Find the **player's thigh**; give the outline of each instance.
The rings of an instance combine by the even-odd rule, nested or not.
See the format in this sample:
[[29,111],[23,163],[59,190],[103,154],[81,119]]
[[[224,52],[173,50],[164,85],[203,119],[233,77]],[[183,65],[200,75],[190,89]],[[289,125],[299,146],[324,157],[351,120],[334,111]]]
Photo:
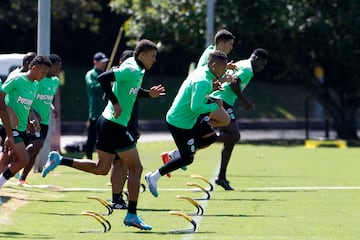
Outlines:
[[129,169],[130,170],[134,168],[141,168],[142,166],[137,148],[135,147],[131,148],[117,153],[117,154],[123,162]]
[[225,126],[230,123],[230,117],[229,115],[224,108],[220,108],[214,111],[209,114],[210,119],[215,120],[219,125],[220,126]]
[[103,171],[108,172],[110,169],[112,165],[115,154],[114,154],[99,150],[97,150],[97,151],[99,158],[97,163],[97,167],[98,169],[102,169]]

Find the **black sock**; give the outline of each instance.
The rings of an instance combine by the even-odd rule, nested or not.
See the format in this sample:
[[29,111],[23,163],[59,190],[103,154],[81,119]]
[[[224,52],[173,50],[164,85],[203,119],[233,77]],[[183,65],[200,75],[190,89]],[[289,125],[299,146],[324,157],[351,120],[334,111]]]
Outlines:
[[129,199],[128,208],[128,213],[135,214],[136,214],[137,206],[137,201],[130,201]]
[[10,169],[8,167],[4,170],[3,175],[6,180],[8,180],[16,174],[11,173]]
[[226,178],[226,169],[221,168],[219,173],[218,177],[224,179]]
[[72,158],[66,157],[62,157],[62,159],[60,165],[63,165],[72,167],[72,166],[74,159]]
[[114,203],[118,202],[118,200],[122,199],[122,193],[113,193],[112,196],[112,202]]

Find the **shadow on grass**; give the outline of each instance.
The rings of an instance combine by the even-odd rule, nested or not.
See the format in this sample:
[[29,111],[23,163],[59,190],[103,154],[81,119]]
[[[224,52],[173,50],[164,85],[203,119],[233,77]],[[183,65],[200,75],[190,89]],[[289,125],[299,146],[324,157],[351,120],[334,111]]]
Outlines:
[[250,199],[238,198],[228,198],[226,199],[212,199],[212,201],[222,201],[220,202],[225,201],[256,201],[260,202],[275,201],[287,201],[283,199],[258,199],[254,198]]
[[1,238],[12,239],[51,239],[54,238],[46,235],[32,234],[27,234],[16,232],[0,232],[0,240]]
[[285,216],[278,216],[262,215],[254,215],[238,214],[207,214],[203,216],[208,217],[231,217],[238,218],[236,217],[250,218],[270,218],[277,217],[282,218]]
[[174,209],[150,209],[138,208],[139,211],[152,212],[168,212]]

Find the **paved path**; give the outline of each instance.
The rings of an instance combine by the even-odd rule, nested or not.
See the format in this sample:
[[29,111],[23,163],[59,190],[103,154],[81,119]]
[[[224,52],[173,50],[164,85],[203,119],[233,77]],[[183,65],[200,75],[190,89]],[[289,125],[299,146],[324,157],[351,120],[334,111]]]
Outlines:
[[[305,140],[305,130],[241,130],[241,140],[245,141],[248,140]],[[145,131],[147,132],[143,132],[138,142],[165,141],[172,141],[171,135],[167,132],[149,132]],[[86,141],[86,136],[76,135],[62,135],[61,138],[61,150],[67,145],[75,143],[84,142]],[[325,135],[324,131],[313,130],[309,132],[309,137],[314,139],[323,138]],[[329,131],[330,138],[335,138],[336,135],[334,131]]]

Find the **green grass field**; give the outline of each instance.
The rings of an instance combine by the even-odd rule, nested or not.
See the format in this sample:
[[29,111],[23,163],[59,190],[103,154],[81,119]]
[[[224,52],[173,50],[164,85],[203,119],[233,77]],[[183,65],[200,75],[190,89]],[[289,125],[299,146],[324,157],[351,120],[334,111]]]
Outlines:
[[[104,207],[96,201],[86,198],[93,195],[111,199],[111,192],[108,186],[109,176],[97,176],[77,171],[70,168],[61,166],[43,180],[39,174],[31,174],[27,180],[34,185],[51,185],[60,186],[66,189],[75,188],[86,188],[78,191],[58,191],[53,189],[27,188],[16,186],[16,179],[10,180],[0,192],[4,202],[0,209],[0,239],[130,239],[135,240],[152,239],[264,239],[268,240],[297,239],[314,239],[318,240],[341,239],[360,239],[360,179],[359,148],[340,149],[331,147],[322,147],[315,149],[305,149],[302,145],[285,147],[277,146],[239,144],[235,148],[228,172],[228,177],[236,191],[226,191],[215,185],[210,200],[197,200],[204,209],[204,216],[191,216],[197,223],[196,233],[168,233],[173,229],[184,229],[192,227],[183,217],[169,215],[170,210],[179,210],[188,213],[195,213],[195,207],[185,200],[176,199],[177,194],[193,198],[203,198],[207,194],[194,190],[185,183],[196,182],[207,187],[205,182],[190,177],[191,174],[199,174],[213,182],[219,166],[220,143],[214,145],[198,153],[193,164],[187,170],[174,172],[172,178],[163,177],[159,182],[159,197],[154,199],[148,190],[140,194],[138,214],[149,224],[153,226],[153,231],[141,231],[135,228],[124,227],[122,221],[126,211],[116,209],[113,214],[105,217],[112,223],[112,229],[105,233],[79,233],[83,230],[102,230],[101,225],[93,218],[79,214],[84,210],[107,211]],[[140,143],[138,147],[141,155],[145,173],[160,166],[159,152],[175,147],[171,142],[158,142],[156,143]]]

